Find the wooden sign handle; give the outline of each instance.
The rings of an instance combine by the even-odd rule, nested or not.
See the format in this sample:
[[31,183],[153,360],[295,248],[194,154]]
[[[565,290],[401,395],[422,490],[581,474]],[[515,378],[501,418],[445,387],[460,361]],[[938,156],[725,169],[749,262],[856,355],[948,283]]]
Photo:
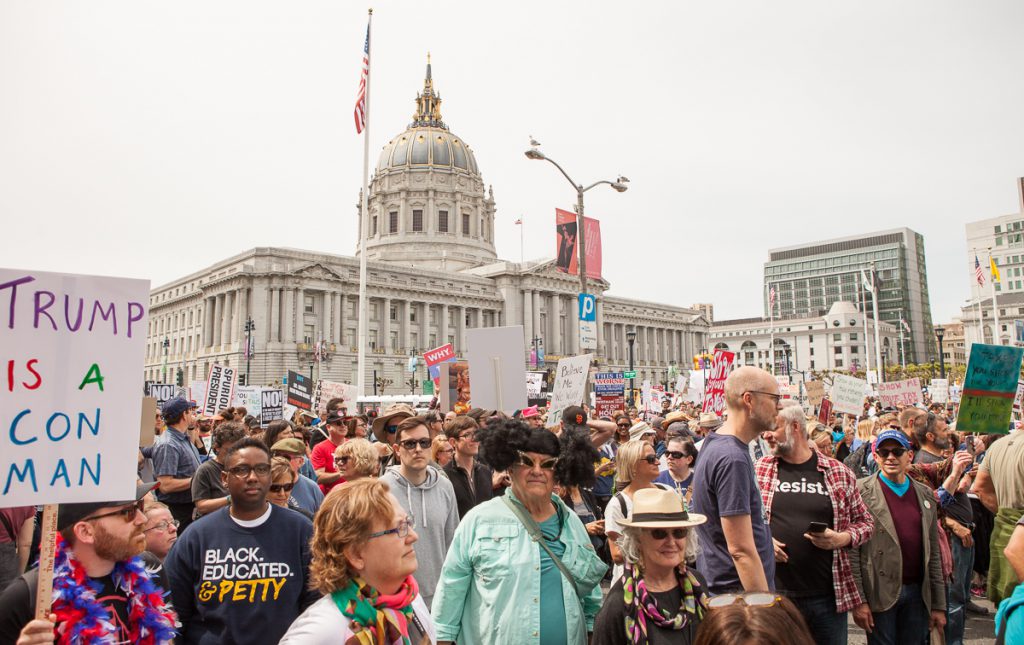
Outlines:
[[47,619],[51,612],[53,579],[58,515],[58,504],[46,504],[43,510],[39,569],[35,615],[37,619]]

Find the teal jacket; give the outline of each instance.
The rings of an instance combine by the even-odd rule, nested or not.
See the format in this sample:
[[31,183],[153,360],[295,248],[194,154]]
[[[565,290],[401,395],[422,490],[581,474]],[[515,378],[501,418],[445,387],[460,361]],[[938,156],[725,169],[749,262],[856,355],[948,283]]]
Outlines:
[[[436,628],[438,641],[457,641],[462,645],[540,643],[540,545],[533,542],[525,528],[500,497],[476,506],[461,520],[447,554],[435,592],[431,611]],[[585,528],[578,516],[556,496],[552,495],[552,503],[562,507],[565,524],[560,538],[566,548],[562,560],[583,592],[583,616],[573,585],[561,575],[568,644],[584,642],[602,602],[600,582],[607,568],[595,552]],[[509,488],[505,494],[518,503]]]
[[1019,584],[1011,596],[1000,603],[995,619],[996,633],[998,634],[1005,624],[1005,637],[1003,643],[1024,643],[1024,611],[1021,606],[1024,605],[1024,584]]

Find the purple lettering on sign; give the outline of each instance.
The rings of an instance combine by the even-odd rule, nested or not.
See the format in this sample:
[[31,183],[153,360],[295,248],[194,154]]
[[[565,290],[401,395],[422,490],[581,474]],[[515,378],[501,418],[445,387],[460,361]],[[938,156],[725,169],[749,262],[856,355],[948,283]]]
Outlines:
[[26,276],[24,277],[1,284],[0,285],[0,291],[7,288],[11,288],[11,296],[9,310],[9,320],[8,327],[13,330],[14,326],[17,286],[19,285],[34,281],[36,279],[31,276]]

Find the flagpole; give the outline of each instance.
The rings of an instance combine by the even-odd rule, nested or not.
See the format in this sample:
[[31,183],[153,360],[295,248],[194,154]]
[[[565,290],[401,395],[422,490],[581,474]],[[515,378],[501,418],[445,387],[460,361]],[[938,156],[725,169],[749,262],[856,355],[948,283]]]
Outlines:
[[871,350],[869,340],[867,320],[866,289],[864,282],[864,275],[862,269],[861,274],[860,288],[862,317],[863,325],[866,370],[865,373],[866,381],[871,368]]
[[902,314],[902,309],[899,313],[900,318],[899,339],[900,346],[901,366],[905,372],[906,366],[904,344],[904,320]]
[[521,260],[520,264],[522,265],[524,262],[524,232],[525,224],[521,216],[520,220],[520,226],[521,248]]
[[879,316],[878,311],[878,297],[879,291],[875,269],[875,264],[872,260],[871,265],[871,278],[870,285],[872,288],[872,307],[874,320],[875,354],[876,367],[879,372],[878,383],[885,382],[885,378],[880,348]]
[[993,336],[995,345],[1002,345],[1001,331],[997,304],[996,297],[996,288],[995,290],[996,276],[993,268],[995,265],[990,246],[989,248],[991,283],[992,309],[993,309],[994,331]]
[[370,104],[371,74],[369,64],[371,58],[372,36],[372,7],[368,11],[367,42],[367,70],[365,88],[365,108],[363,177],[361,201],[360,254],[358,332],[357,367],[357,390],[360,396],[366,395],[366,349],[368,341],[367,264],[366,243],[369,231],[368,192],[369,177],[368,170],[369,166]]
[[771,370],[773,375],[776,375],[775,358],[775,348],[774,343],[775,339],[774,318],[774,303],[771,297],[771,286],[770,282],[768,286],[769,292],[770,327],[770,348],[769,352],[771,364]]

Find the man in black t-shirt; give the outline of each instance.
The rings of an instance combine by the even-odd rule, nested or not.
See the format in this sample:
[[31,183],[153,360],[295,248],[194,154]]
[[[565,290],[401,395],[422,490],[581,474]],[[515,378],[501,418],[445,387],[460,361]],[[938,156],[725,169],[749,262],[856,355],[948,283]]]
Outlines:
[[873,532],[873,520],[859,493],[852,472],[838,461],[818,452],[808,440],[803,412],[796,402],[784,405],[776,420],[773,455],[758,460],[755,469],[774,544],[776,564],[775,588],[790,598],[803,614],[817,643],[838,645],[847,643],[847,613],[863,601],[854,581],[847,548],[867,542]]

